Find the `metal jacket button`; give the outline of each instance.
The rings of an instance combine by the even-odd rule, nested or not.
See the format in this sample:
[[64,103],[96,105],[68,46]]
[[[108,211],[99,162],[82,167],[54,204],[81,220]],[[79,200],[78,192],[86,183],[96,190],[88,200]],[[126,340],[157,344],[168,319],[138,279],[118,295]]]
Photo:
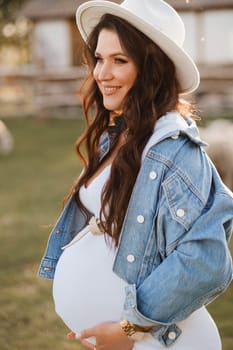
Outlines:
[[181,218],[182,217],[185,215],[185,211],[183,209],[179,209],[176,211],[176,215]]
[[135,256],[131,254],[127,256],[127,261],[131,263],[133,263],[135,260]]
[[138,223],[142,224],[143,222],[144,224],[145,219],[143,215],[138,215],[137,218]]
[[46,271],[51,271],[53,269],[50,267],[44,267],[43,270]]
[[171,340],[175,340],[176,338],[176,333],[173,331],[172,331],[168,333],[168,338]]
[[151,171],[149,175],[149,176],[151,180],[155,180],[157,177],[157,173],[155,171]]
[[179,138],[179,134],[174,134],[174,135],[170,137],[175,140]]

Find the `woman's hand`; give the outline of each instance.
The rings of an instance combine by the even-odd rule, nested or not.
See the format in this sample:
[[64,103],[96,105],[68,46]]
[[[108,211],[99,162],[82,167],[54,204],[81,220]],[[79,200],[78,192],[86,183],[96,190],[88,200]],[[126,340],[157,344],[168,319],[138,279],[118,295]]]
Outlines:
[[[83,345],[89,349],[104,350],[133,350],[133,341],[125,335],[119,323],[103,323],[92,328],[85,330],[81,333],[79,337],[75,337],[74,333],[70,333],[69,338],[76,338],[80,340]],[[96,337],[96,344],[95,346],[86,339],[92,337]]]

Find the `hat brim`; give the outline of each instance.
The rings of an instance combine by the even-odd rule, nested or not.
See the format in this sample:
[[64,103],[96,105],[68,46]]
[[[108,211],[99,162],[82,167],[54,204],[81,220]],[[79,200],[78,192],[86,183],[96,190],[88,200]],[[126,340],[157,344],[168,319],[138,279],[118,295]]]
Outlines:
[[105,14],[111,14],[119,17],[129,22],[129,23],[147,36],[160,47],[173,62],[176,68],[176,72],[181,88],[180,94],[188,94],[195,91],[199,85],[200,81],[200,78],[198,70],[194,62],[184,49],[178,45],[158,29],[143,20],[124,7],[109,1],[88,1],[80,6],[77,10],[76,15],[76,20],[78,28],[83,39],[86,41],[89,35],[97,24],[98,24],[101,18]]

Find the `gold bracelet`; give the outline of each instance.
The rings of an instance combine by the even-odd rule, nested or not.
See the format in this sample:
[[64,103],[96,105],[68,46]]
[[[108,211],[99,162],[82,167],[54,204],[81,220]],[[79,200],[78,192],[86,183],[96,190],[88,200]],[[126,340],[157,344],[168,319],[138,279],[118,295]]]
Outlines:
[[137,325],[127,320],[124,319],[120,321],[120,325],[125,334],[129,337],[131,337],[136,333],[142,333],[149,332],[152,328],[153,327],[148,327]]

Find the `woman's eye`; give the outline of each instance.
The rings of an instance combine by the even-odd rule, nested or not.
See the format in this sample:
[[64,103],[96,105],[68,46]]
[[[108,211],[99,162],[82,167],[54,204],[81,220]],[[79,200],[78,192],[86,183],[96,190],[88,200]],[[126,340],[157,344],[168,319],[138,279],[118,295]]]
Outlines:
[[[114,63],[119,64],[124,64],[128,62],[128,61],[123,58],[114,58]],[[96,64],[99,64],[104,62],[104,59],[102,57],[96,56],[95,57]]]
[[103,60],[101,57],[97,56],[95,56],[95,59],[96,63],[102,62]]
[[115,58],[115,63],[118,63],[123,64],[128,62],[124,59],[122,58]]
[[95,57],[96,62],[100,61],[100,58],[99,57]]

